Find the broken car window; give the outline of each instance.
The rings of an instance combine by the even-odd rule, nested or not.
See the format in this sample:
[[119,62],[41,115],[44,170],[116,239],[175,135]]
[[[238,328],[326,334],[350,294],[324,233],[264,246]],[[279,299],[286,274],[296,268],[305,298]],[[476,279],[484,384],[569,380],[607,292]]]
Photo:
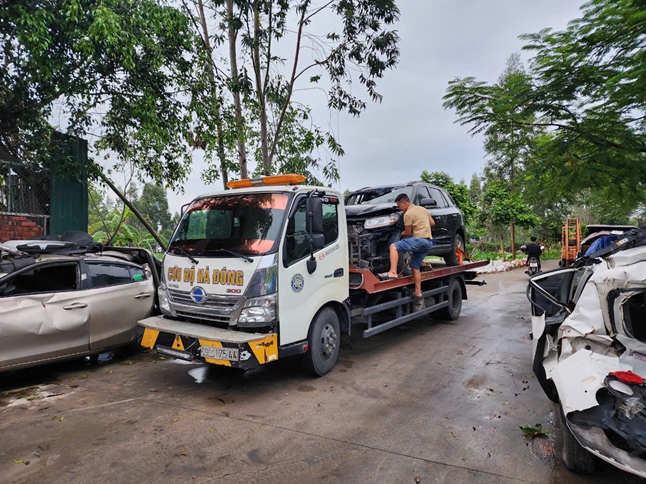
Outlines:
[[116,264],[104,263],[88,263],[91,280],[93,288],[111,286],[130,283],[132,280],[128,266]]
[[77,290],[79,287],[79,272],[77,263],[68,263],[66,264],[56,264],[37,267],[33,269],[19,274],[6,280],[1,290],[3,296],[11,296],[47,292],[55,292]]

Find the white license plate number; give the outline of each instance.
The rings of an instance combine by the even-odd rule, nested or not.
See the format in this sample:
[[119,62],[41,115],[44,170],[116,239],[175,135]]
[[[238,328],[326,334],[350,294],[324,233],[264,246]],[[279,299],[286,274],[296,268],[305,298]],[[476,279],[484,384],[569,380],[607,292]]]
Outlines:
[[538,264],[533,262],[531,264],[530,262],[530,267],[538,267]]
[[208,346],[201,346],[200,350],[201,352],[201,356],[205,358],[222,360],[233,361],[239,361],[239,350],[236,348],[224,348]]

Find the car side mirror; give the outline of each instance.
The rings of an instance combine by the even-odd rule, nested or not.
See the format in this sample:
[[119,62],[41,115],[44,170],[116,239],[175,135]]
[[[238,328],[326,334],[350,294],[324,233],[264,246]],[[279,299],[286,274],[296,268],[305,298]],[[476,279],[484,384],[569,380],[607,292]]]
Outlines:
[[306,199],[306,230],[309,235],[316,234],[321,234],[323,231],[322,224],[323,226],[323,220],[322,199],[318,198],[310,198],[312,197]]
[[432,198],[422,198],[420,202],[420,206],[427,207],[437,206],[437,201]]
[[311,235],[311,239],[314,252],[315,251],[322,249],[325,245],[325,238],[324,234],[320,233],[316,233]]

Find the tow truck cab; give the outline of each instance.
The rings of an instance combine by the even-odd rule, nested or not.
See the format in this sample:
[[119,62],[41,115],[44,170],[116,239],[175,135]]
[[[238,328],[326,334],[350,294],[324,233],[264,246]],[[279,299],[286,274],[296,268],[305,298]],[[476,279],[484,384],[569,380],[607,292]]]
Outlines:
[[312,373],[322,375],[331,370],[337,360],[341,331],[350,332],[347,231],[341,193],[331,189],[290,184],[304,181],[301,175],[282,175],[230,183],[232,190],[200,196],[191,202],[182,215],[163,260],[162,277],[158,295],[163,316],[144,319],[139,324],[145,328],[141,345],[173,357],[247,369],[293,354],[308,353],[307,364]]

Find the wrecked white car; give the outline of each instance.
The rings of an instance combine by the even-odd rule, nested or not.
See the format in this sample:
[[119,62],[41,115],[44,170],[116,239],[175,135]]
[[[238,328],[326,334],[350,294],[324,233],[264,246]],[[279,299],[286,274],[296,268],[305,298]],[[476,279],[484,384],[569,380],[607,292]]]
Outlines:
[[646,229],[629,231],[610,246],[578,260],[570,267],[539,274],[531,278],[528,287],[528,297],[532,305],[533,353],[533,369],[548,398],[560,404],[564,435],[563,458],[566,467],[575,472],[588,473],[594,470],[596,458],[600,458],[627,472],[646,477],[646,330]]
[[1,245],[0,276],[0,372],[24,368],[51,362],[97,354],[122,346],[131,344],[136,347],[137,321],[156,311],[156,290],[159,279],[158,273],[159,261],[147,250],[135,248],[104,247],[99,244],[84,247],[72,242],[22,241]]

